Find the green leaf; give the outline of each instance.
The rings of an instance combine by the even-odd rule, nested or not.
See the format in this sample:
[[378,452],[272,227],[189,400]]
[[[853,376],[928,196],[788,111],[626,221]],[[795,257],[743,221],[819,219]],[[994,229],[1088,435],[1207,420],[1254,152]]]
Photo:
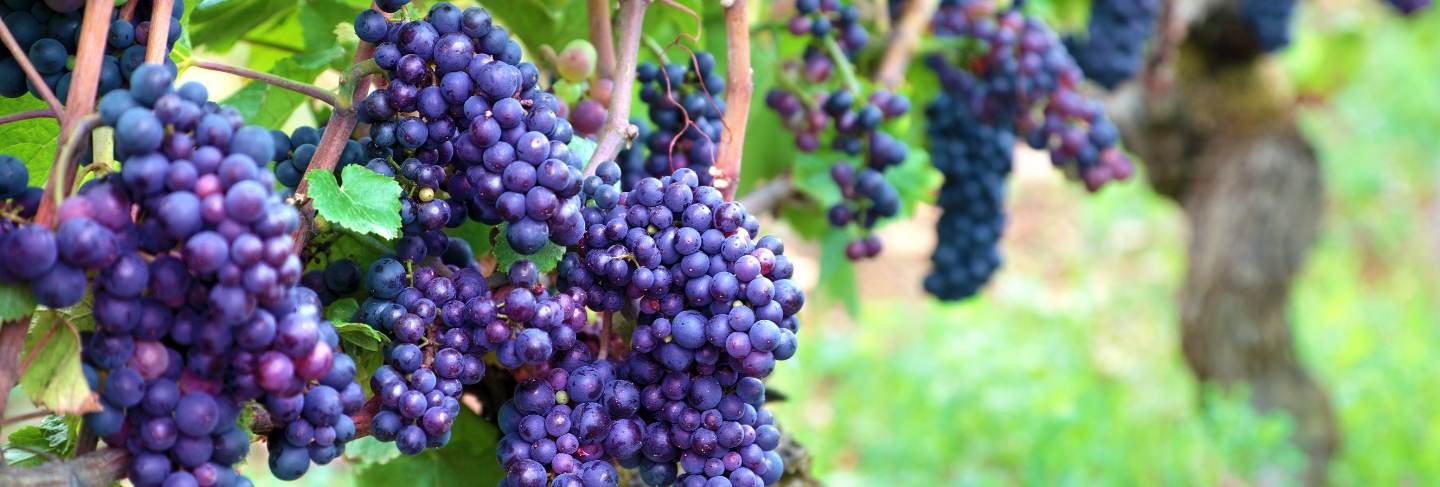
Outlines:
[[390,341],[388,337],[369,325],[361,323],[354,323],[332,320],[345,350],[359,349],[377,352],[382,350],[383,346]]
[[40,425],[27,426],[11,433],[5,449],[5,461],[7,465],[26,467],[41,465],[50,459],[34,452],[46,452],[61,458],[69,458],[73,455],[81,424],[80,416],[63,416],[51,415],[44,418]]
[[[358,465],[354,481],[358,487],[390,487],[398,485],[495,485],[504,475],[504,470],[494,459],[498,432],[494,425],[464,409],[455,420],[451,442],[443,448],[427,450],[418,455],[394,457],[383,463],[372,463],[362,466]],[[394,448],[393,444],[386,443],[390,448]]]
[[[49,169],[57,155],[58,122],[53,118],[39,118],[0,125],[0,141],[5,141],[0,153],[7,154],[17,158],[24,162],[29,173],[29,186],[43,187],[49,175]],[[12,99],[0,97],[0,114],[10,114],[47,108],[47,103],[28,95]]]
[[821,242],[820,274],[818,284],[820,294],[843,304],[850,316],[858,316],[860,301],[853,263],[845,256],[844,248],[849,239],[845,232],[832,231],[825,234]]
[[0,321],[14,320],[31,314],[35,309],[36,305],[29,287],[17,284],[5,283],[0,283]]
[[[81,365],[79,330],[65,310],[47,310],[35,313],[25,340],[24,349],[30,362],[20,378],[20,386],[31,400],[57,413],[68,414],[80,414],[100,410],[98,398],[90,388],[83,373]],[[69,310],[84,307],[87,317],[89,307],[82,304]]]
[[343,298],[332,303],[325,308],[325,318],[333,322],[346,322],[352,319],[358,310],[359,306],[355,298]]
[[575,137],[567,144],[570,150],[577,155],[580,161],[589,161],[597,147],[596,142],[590,140],[582,137]]
[[367,436],[345,443],[344,456],[349,464],[362,469],[372,465],[382,465],[400,456],[400,453],[393,442],[382,442],[371,436]]
[[492,236],[495,235],[496,227],[471,220],[467,220],[464,224],[455,228],[444,228],[444,233],[454,238],[462,239],[470,245],[472,252],[477,258],[492,251]]
[[502,270],[508,269],[514,263],[523,260],[528,260],[535,264],[541,273],[547,273],[553,270],[565,253],[565,248],[559,246],[552,242],[547,242],[541,249],[530,255],[524,255],[513,249],[503,236],[509,224],[501,224],[499,235],[495,240],[494,252],[497,262],[497,269]]
[[359,165],[347,165],[341,175],[345,182],[342,188],[330,171],[309,171],[305,178],[310,182],[309,195],[319,215],[334,224],[361,234],[373,234],[388,240],[397,237],[400,227],[400,185],[392,178],[381,175]]
[[290,16],[301,2],[290,0],[208,0],[200,3],[193,12],[189,28],[194,46],[217,52],[226,52],[238,41],[249,33],[262,30]]

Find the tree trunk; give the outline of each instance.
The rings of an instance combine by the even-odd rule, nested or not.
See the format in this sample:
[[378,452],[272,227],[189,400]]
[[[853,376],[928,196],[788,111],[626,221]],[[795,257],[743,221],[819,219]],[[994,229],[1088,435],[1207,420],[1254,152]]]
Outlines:
[[1298,360],[1291,328],[1289,302],[1292,283],[1317,235],[1323,203],[1323,187],[1314,150],[1296,129],[1294,97],[1280,67],[1273,61],[1235,44],[1236,16],[1222,4],[1194,25],[1172,59],[1140,86],[1118,96],[1114,105],[1129,148],[1143,157],[1152,186],[1181,205],[1190,222],[1188,253],[1190,264],[1181,295],[1182,350],[1188,365],[1200,381],[1228,388],[1238,385],[1249,386],[1253,405],[1261,412],[1284,411],[1294,418],[1294,442],[1306,454],[1308,462],[1303,481],[1308,485],[1324,484],[1326,468],[1340,441],[1336,421],[1326,393]]

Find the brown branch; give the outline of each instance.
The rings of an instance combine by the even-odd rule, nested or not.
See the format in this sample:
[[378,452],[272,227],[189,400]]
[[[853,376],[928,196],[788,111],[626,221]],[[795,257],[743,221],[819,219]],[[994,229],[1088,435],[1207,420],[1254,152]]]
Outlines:
[[66,142],[60,145],[60,152],[48,178],[36,217],[35,222],[44,225],[56,223],[51,221],[61,201],[69,191],[77,166],[74,160],[79,151],[79,147],[93,129],[101,123],[97,114],[88,114],[77,118]]
[[721,4],[726,8],[724,15],[726,28],[727,54],[726,112],[723,119],[725,129],[721,136],[718,159],[712,169],[720,173],[715,179],[715,186],[721,190],[727,200],[733,199],[741,177],[741,165],[747,122],[753,90],[752,70],[750,56],[750,31],[747,15],[747,0],[722,0]]
[[613,79],[616,66],[616,58],[614,38],[611,23],[611,10],[609,0],[587,0],[587,7],[589,18],[589,29],[591,42],[596,50],[597,55],[596,72],[597,79]]
[[154,0],[151,7],[152,9],[146,49],[145,62],[152,64],[163,64],[168,55],[169,49],[168,40],[171,16],[173,9],[173,0]]
[[42,99],[49,105],[52,112],[63,118],[64,114],[64,108],[41,76],[28,59],[28,55],[21,47],[4,22],[0,19],[0,38],[29,80]]
[[792,176],[788,174],[783,174],[752,190],[739,200],[749,213],[757,216],[774,210],[782,203],[797,193]]
[[627,141],[637,133],[629,121],[633,89],[643,28],[645,12],[652,0],[621,0],[620,23],[619,65],[613,79],[614,83],[606,124],[600,135],[599,141],[586,169],[586,175],[592,175],[600,162],[614,159]]
[[46,410],[36,410],[28,413],[13,417],[7,418],[0,422],[0,425],[7,426],[17,423],[45,417],[54,414],[53,412]]
[[920,39],[938,7],[939,0],[911,0],[906,6],[897,26],[891,33],[887,47],[875,76],[876,81],[887,88],[893,90],[901,84]]
[[[333,172],[339,158],[357,123],[357,115],[353,108],[354,105],[360,103],[369,92],[371,76],[360,69],[359,65],[369,60],[368,65],[373,65],[374,44],[361,41],[352,60],[356,66],[347,76],[347,80],[342,86],[340,97],[346,96],[345,85],[353,85],[347,103],[340,104],[338,99],[306,174],[318,171]],[[314,212],[313,203],[306,194],[308,190],[308,177],[303,177],[296,189],[297,207],[301,215],[301,224],[292,235],[294,252],[298,253],[303,249],[313,223]]]
[[613,312],[606,311],[600,314],[601,328],[599,344],[599,350],[597,358],[604,361],[608,355],[612,334]]
[[21,121],[40,118],[53,118],[54,114],[53,110],[47,108],[17,113],[0,117],[0,125]]
[[[60,121],[61,127],[58,142],[63,146],[81,118],[94,111],[99,81],[108,40],[108,32],[114,7],[113,2],[87,2],[84,12],[84,17],[77,46],[74,67],[66,101],[66,112]],[[62,190],[72,185],[66,184]]]
[[337,105],[335,93],[311,84],[299,82],[282,77],[220,62],[205,60],[192,60],[190,65],[198,68],[231,74],[261,82],[308,96],[333,107]]
[[31,468],[12,468],[5,471],[6,485],[14,487],[34,487],[64,485],[107,485],[125,476],[130,462],[130,456],[126,448],[109,447],[81,455],[69,461],[48,464]]
[[123,6],[119,15],[120,19],[128,21],[132,20],[135,12],[140,2],[126,2],[124,6]]

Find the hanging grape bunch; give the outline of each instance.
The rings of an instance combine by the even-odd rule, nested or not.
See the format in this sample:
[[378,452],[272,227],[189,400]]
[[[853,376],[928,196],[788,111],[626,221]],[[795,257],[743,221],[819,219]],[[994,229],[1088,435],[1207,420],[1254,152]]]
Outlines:
[[860,157],[861,165],[843,158],[831,166],[830,173],[843,198],[828,208],[827,217],[832,227],[852,231],[859,236],[850,239],[845,248],[846,258],[857,260],[876,257],[883,249],[883,242],[872,233],[879,221],[897,216],[900,209],[900,197],[894,186],[883,177],[886,170],[903,163],[909,153],[906,144],[887,133],[885,123],[907,114],[911,102],[905,97],[877,88],[866,98],[855,78],[853,64],[868,41],[869,35],[855,6],[834,1],[804,0],[795,3],[796,11],[787,24],[787,32],[808,42],[799,61],[786,61],[776,88],[767,93],[765,102],[795,134],[797,148],[806,153],[824,149],[853,157]]
[[[448,246],[441,229],[472,219],[488,224],[506,224],[506,238],[510,246],[525,255],[536,252],[549,241],[563,246],[577,243],[583,231],[577,196],[582,160],[565,145],[574,134],[570,123],[559,116],[559,99],[537,89],[538,71],[533,64],[521,61],[521,48],[503,27],[493,26],[489,13],[476,6],[463,11],[448,3],[437,3],[423,20],[390,23],[379,11],[364,10],[355,19],[356,33],[363,41],[378,43],[372,61],[385,72],[388,87],[371,92],[358,108],[363,120],[371,124],[372,143],[390,150],[399,175],[411,189],[404,197],[402,214],[405,236],[400,243],[399,258],[416,262],[429,255],[442,255]],[[371,161],[367,166],[380,170],[384,161]]]

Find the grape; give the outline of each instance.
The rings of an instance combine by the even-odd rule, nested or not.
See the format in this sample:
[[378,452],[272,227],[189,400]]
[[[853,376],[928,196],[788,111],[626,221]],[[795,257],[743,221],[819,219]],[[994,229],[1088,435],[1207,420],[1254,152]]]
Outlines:
[[1112,89],[1134,76],[1142,65],[1146,42],[1154,33],[1156,20],[1160,9],[1159,2],[1152,0],[1106,0],[1092,3],[1087,35],[1083,41],[1072,38],[1066,40],[1066,46],[1085,75],[1108,89]]
[[1290,41],[1290,25],[1297,1],[1289,0],[1241,0],[1240,5],[1240,14],[1250,26],[1256,43],[1262,52],[1273,52],[1288,45]]

